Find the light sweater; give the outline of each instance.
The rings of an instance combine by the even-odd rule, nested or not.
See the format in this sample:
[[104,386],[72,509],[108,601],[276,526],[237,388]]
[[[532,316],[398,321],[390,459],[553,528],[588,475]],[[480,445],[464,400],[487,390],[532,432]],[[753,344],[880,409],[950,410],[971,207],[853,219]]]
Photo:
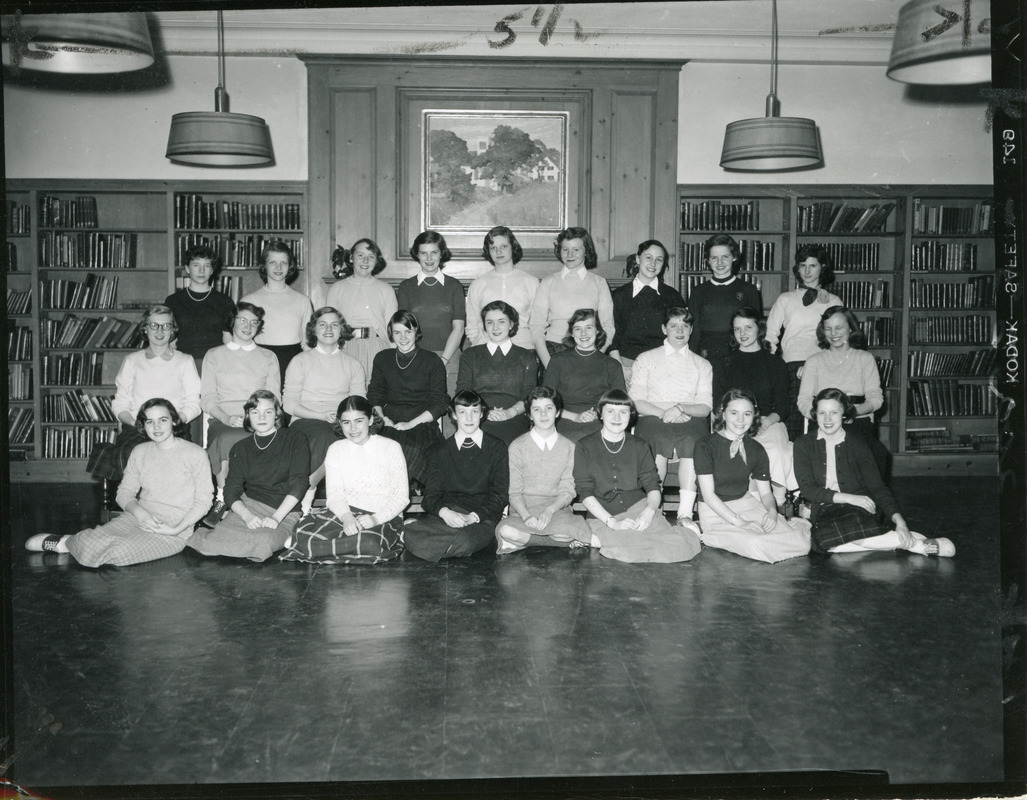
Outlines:
[[[117,504],[123,509],[136,498],[140,505],[162,522],[175,527],[189,516],[198,518],[210,508],[213,498],[213,489],[210,473],[210,464],[206,452],[198,445],[176,438],[173,447],[163,451],[151,440],[138,445],[132,450],[116,495]],[[181,535],[188,537],[193,532],[189,528]]]
[[824,312],[831,306],[842,304],[841,298],[829,293],[827,304],[816,301],[807,307],[802,304],[805,289],[797,289],[780,295],[774,303],[767,320],[766,340],[769,344],[771,353],[776,353],[780,345],[785,362],[803,362],[820,349],[816,335],[816,329]]
[[568,333],[568,321],[576,310],[586,308],[596,309],[600,324],[606,333],[608,343],[613,341],[616,332],[615,327],[612,296],[606,280],[582,267],[578,270],[570,271],[565,268],[542,279],[530,311],[530,327],[533,346],[548,341],[559,343]]
[[305,326],[313,312],[312,303],[307,296],[289,287],[283,291],[273,292],[264,287],[242,297],[242,301],[248,302],[264,309],[265,313],[263,329],[254,340],[261,345],[275,346],[294,345],[305,341]]
[[530,326],[531,307],[539,288],[539,279],[515,267],[512,272],[499,274],[494,270],[486,273],[473,281],[467,291],[466,304],[466,336],[471,345],[487,344],[488,338],[482,326],[481,310],[492,301],[501,300],[513,307],[518,313],[518,331],[511,338],[515,345],[534,351]]
[[145,349],[129,354],[123,362],[115,379],[116,389],[112,407],[115,416],[127,411],[135,417],[144,402],[152,398],[161,397],[171,402],[184,422],[188,422],[200,415],[200,381],[193,358],[182,351],[174,351],[172,357],[166,361],[163,357],[147,358]]
[[[798,408],[803,416],[810,418],[813,398],[824,388],[837,388],[849,395],[862,395],[877,411],[883,404],[883,395],[878,368],[874,356],[868,352],[850,348],[848,357],[838,363],[838,357],[828,350],[821,350],[807,359],[804,366],[797,401]],[[873,413],[861,416],[873,419]]]
[[328,449],[325,461],[327,506],[338,518],[356,508],[374,514],[380,524],[400,514],[409,503],[407,467],[401,446],[394,441],[381,436],[373,435],[361,446],[347,440],[336,441]]
[[712,366],[708,361],[687,348],[676,351],[666,343],[660,347],[645,352],[639,355],[633,366],[628,394],[636,401],[641,400],[658,404],[700,404],[712,407]]
[[575,444],[565,437],[558,434],[553,448],[544,450],[538,445],[529,432],[514,440],[508,450],[510,474],[509,491],[511,500],[518,496],[527,508],[533,509],[547,506],[557,500],[564,506],[568,505],[575,497],[575,490],[573,470],[574,464]]
[[388,339],[388,321],[398,309],[397,299],[391,285],[375,277],[367,283],[356,282],[350,277],[333,283],[328,291],[326,305],[338,310],[351,327],[372,327],[379,338]]
[[283,409],[293,416],[298,406],[303,406],[321,416],[336,412],[339,403],[349,395],[366,395],[366,383],[364,370],[359,361],[339,350],[331,355],[326,355],[316,348],[301,353],[291,360],[287,369],[283,394]]
[[209,351],[204,357],[202,371],[200,405],[203,411],[227,425],[231,416],[242,415],[245,402],[253,392],[259,389],[268,389],[278,396],[281,382],[278,360],[271,351],[257,347],[251,350],[231,349],[225,344]]

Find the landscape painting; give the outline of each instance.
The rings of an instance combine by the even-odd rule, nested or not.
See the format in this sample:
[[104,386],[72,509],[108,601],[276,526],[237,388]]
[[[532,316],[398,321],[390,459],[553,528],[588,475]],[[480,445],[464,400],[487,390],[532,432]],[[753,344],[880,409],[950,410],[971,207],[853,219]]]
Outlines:
[[423,227],[441,231],[474,233],[487,231],[494,226],[502,224],[520,231],[557,232],[566,226],[568,112],[435,111],[423,111],[423,182],[424,192]]

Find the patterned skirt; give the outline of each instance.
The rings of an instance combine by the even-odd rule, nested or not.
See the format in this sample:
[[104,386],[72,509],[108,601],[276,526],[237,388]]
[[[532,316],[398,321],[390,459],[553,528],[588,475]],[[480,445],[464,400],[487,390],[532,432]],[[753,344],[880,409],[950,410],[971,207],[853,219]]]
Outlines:
[[[398,516],[384,523],[360,531],[353,535],[346,534],[341,520],[329,508],[321,508],[303,517],[297,525],[284,553],[280,554],[280,560],[328,564],[378,564],[398,557],[404,549],[404,529],[402,516]],[[369,512],[353,508],[353,513],[358,516]]]
[[811,533],[813,552],[827,553],[834,547],[856,540],[878,536],[887,532],[890,528],[882,524],[878,515],[869,513],[859,507],[847,504],[824,504],[817,509]]

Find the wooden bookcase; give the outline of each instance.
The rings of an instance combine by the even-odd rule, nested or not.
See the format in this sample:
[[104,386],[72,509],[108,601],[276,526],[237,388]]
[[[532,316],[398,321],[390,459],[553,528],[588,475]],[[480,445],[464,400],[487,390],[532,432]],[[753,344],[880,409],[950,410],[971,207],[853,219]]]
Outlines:
[[[144,307],[164,300],[181,283],[181,255],[186,247],[204,238],[226,257],[218,288],[236,298],[261,286],[255,261],[267,240],[282,239],[294,246],[302,266],[306,248],[303,225],[307,216],[306,183],[95,181],[19,181],[7,183],[9,308],[12,292],[29,292],[29,309],[9,316],[8,356],[12,369],[8,390],[18,388],[18,400],[12,396],[8,421],[16,435],[11,444],[12,480],[90,481],[84,465],[96,442],[113,440],[119,425],[107,411],[114,392],[114,378],[124,357],[139,346],[132,336]],[[306,292],[306,273],[301,273],[295,287]],[[23,420],[31,412],[31,424]]]
[[[779,294],[796,287],[791,270],[797,246],[818,242],[833,252],[836,280],[830,289],[855,311],[871,341],[868,348],[881,365],[886,404],[878,416],[881,439],[894,455],[895,473],[992,474],[995,470],[996,403],[990,390],[995,354],[995,260],[990,186],[937,187],[841,185],[731,186],[678,186],[678,208],[681,216],[677,260],[666,279],[678,286],[687,299],[689,288],[707,276],[701,255],[702,242],[714,233],[726,232],[739,241],[755,240],[774,256],[753,268],[748,260],[742,278],[760,283],[766,314]],[[930,413],[923,407],[924,397],[931,401]]]

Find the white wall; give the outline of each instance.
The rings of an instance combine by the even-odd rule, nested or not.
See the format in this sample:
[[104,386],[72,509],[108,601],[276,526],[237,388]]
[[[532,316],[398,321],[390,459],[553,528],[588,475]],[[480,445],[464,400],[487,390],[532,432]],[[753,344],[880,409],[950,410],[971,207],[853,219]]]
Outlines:
[[212,169],[175,165],[164,156],[172,114],[187,111],[213,111],[217,72],[216,57],[171,56],[166,59],[171,80],[167,86],[143,91],[87,92],[32,88],[10,82],[4,86],[4,125],[7,178],[36,178],[306,180],[307,171],[307,129],[306,68],[294,57],[232,57],[226,63],[226,87],[231,99],[230,110],[263,117],[269,126],[276,159],[276,166],[253,169]]
[[[770,76],[767,65],[689,62],[682,70],[680,86],[678,179],[680,183],[991,183],[991,138],[984,130],[985,102],[944,100],[944,91],[933,92],[931,100],[884,76],[883,66],[781,66],[778,89],[783,115],[812,117],[820,128],[826,163],[823,169],[781,174],[731,173],[718,167],[725,125],[732,120],[762,116]],[[307,116],[306,69],[300,60],[288,56],[228,58],[226,81],[234,111],[263,116],[270,126],[277,162],[273,168],[213,169],[173,165],[164,155],[171,116],[180,111],[212,110],[217,60],[201,56],[169,56],[168,70],[173,82],[159,89],[114,93],[31,89],[9,82],[4,88],[6,175],[11,178],[307,180]]]
[[777,91],[781,104],[781,115],[812,118],[819,128],[825,160],[824,168],[780,174],[729,172],[719,166],[725,126],[735,120],[763,116],[770,78],[766,64],[689,63],[683,67],[680,83],[678,183],[776,183],[951,184],[992,182],[991,138],[984,128],[986,105],[967,90],[915,90],[887,78],[882,66],[780,66]]

